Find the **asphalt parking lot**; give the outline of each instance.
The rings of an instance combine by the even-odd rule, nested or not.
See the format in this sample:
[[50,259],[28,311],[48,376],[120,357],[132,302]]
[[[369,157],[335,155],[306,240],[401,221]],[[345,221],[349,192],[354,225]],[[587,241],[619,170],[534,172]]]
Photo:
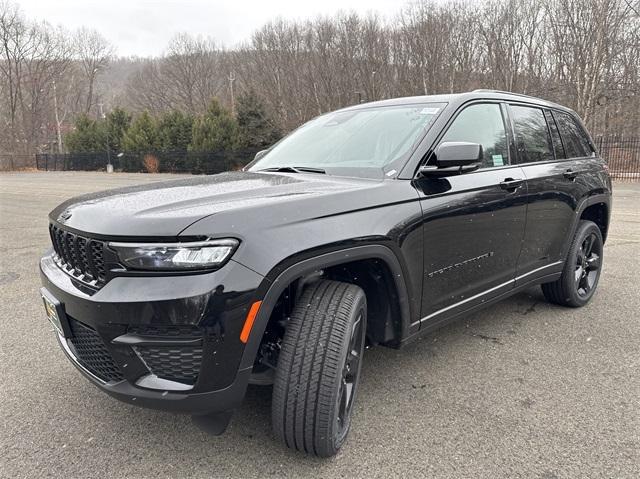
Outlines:
[[377,347],[366,352],[361,388],[350,438],[340,454],[331,460],[314,459],[289,451],[273,440],[270,428],[270,388],[252,388],[226,434],[216,438],[199,431],[188,417],[135,408],[105,396],[82,377],[59,350],[39,297],[38,258],[48,245],[47,213],[62,200],[77,194],[119,186],[165,179],[162,175],[51,173],[0,173],[0,477],[18,477],[301,477],[558,478],[640,478],[640,219],[640,183],[616,183],[611,233],[605,248],[604,270],[597,294],[589,306],[575,311],[546,304],[537,287],[434,333],[400,351]]

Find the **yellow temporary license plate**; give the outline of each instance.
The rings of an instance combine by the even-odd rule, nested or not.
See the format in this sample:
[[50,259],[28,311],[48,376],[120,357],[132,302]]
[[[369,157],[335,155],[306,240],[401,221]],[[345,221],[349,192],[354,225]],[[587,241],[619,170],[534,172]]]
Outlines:
[[47,318],[61,335],[65,336],[64,328],[62,323],[64,320],[63,316],[64,314],[61,303],[52,296],[45,288],[41,288],[41,294],[43,301]]

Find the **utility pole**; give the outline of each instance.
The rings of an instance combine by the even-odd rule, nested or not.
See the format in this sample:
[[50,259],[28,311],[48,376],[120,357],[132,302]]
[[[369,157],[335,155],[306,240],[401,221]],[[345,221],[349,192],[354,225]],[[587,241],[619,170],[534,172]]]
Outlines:
[[228,78],[229,82],[229,86],[231,102],[231,112],[235,117],[235,105],[234,88],[233,86],[236,79],[234,73],[232,72],[231,71]]
[[376,94],[375,81],[376,71],[372,71],[371,77],[372,97],[371,101],[375,101],[377,99]]
[[110,149],[109,143],[110,143],[109,133],[109,129],[106,123],[106,116],[103,110],[103,103],[98,103],[99,110],[99,114],[102,120],[105,121],[106,142],[107,160],[108,160],[107,167],[107,173],[113,173],[113,165],[111,164]]
[[57,145],[58,153],[62,153],[64,151],[62,150],[63,146],[62,144],[61,127],[59,117],[58,108],[57,95],[56,82],[54,78],[53,82],[54,102],[54,109],[56,126],[57,140]]

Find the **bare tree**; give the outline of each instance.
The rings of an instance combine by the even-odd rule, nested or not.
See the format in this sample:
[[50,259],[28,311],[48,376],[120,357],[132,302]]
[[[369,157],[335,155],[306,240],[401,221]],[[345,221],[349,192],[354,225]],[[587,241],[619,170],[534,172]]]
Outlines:
[[2,62],[0,62],[0,72],[5,89],[6,101],[6,110],[8,114],[8,123],[10,131],[10,150],[14,150],[20,142],[18,135],[18,111],[23,75],[22,71],[26,56],[30,48],[28,28],[17,6],[3,1],[0,5],[0,46],[2,50]]
[[548,0],[546,7],[549,12],[549,23],[552,45],[551,51],[555,58],[555,63],[558,78],[565,88],[565,95],[569,97],[573,106],[582,114],[585,121],[592,126],[598,100],[603,94],[606,87],[604,80],[621,48],[627,48],[622,44],[620,36],[623,31],[627,10],[620,0]]
[[283,130],[291,129],[313,116],[358,102],[401,96],[464,91],[480,87],[502,89],[533,94],[571,106],[581,114],[595,134],[613,132],[640,136],[640,21],[637,0],[487,0],[481,3],[452,2],[444,4],[435,0],[415,0],[405,4],[393,18],[343,13],[303,21],[273,20],[254,32],[250,40],[227,51],[210,39],[181,34],[174,37],[161,57],[148,59],[113,59],[113,48],[97,31],[82,29],[72,36],[47,24],[36,24],[25,19],[16,5],[0,0],[0,119],[7,127],[0,132],[0,144],[7,151],[30,151],[50,148],[56,140],[77,114],[92,111],[98,94],[112,104],[156,114],[173,108],[197,114],[205,111],[213,96],[232,110],[234,95],[247,91],[255,92]]
[[10,132],[8,146],[13,152],[29,152],[38,149],[48,138],[53,112],[51,106],[53,82],[69,68],[71,52],[64,32],[53,28],[48,23],[30,24],[24,20],[17,7],[5,3],[0,6],[0,47],[2,51],[2,60],[0,64],[0,74],[5,85],[6,95],[5,100]]
[[84,113],[89,113],[94,105],[94,99],[95,95],[94,91],[97,77],[101,72],[107,68],[110,60],[113,55],[114,50],[110,43],[98,31],[85,28],[80,28],[76,33],[74,37],[74,43],[77,57],[81,72],[85,80],[86,88],[86,96],[84,108]]
[[175,36],[171,41],[167,50],[161,58],[145,61],[140,69],[132,76],[129,86],[129,97],[139,110],[159,111],[171,108],[200,113],[205,111],[211,99],[221,93],[227,80],[222,67],[222,54],[211,39],[196,38],[184,33]]

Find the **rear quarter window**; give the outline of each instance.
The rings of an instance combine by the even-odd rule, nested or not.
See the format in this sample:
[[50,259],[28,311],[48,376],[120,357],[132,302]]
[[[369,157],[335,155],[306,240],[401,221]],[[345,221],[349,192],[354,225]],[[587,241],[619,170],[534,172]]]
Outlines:
[[561,136],[567,158],[575,158],[591,156],[593,152],[588,139],[584,130],[572,116],[566,113],[554,111],[553,114]]
[[551,135],[553,145],[556,159],[565,159],[566,155],[564,149],[557,126],[550,110],[544,110],[544,114],[548,124]]

